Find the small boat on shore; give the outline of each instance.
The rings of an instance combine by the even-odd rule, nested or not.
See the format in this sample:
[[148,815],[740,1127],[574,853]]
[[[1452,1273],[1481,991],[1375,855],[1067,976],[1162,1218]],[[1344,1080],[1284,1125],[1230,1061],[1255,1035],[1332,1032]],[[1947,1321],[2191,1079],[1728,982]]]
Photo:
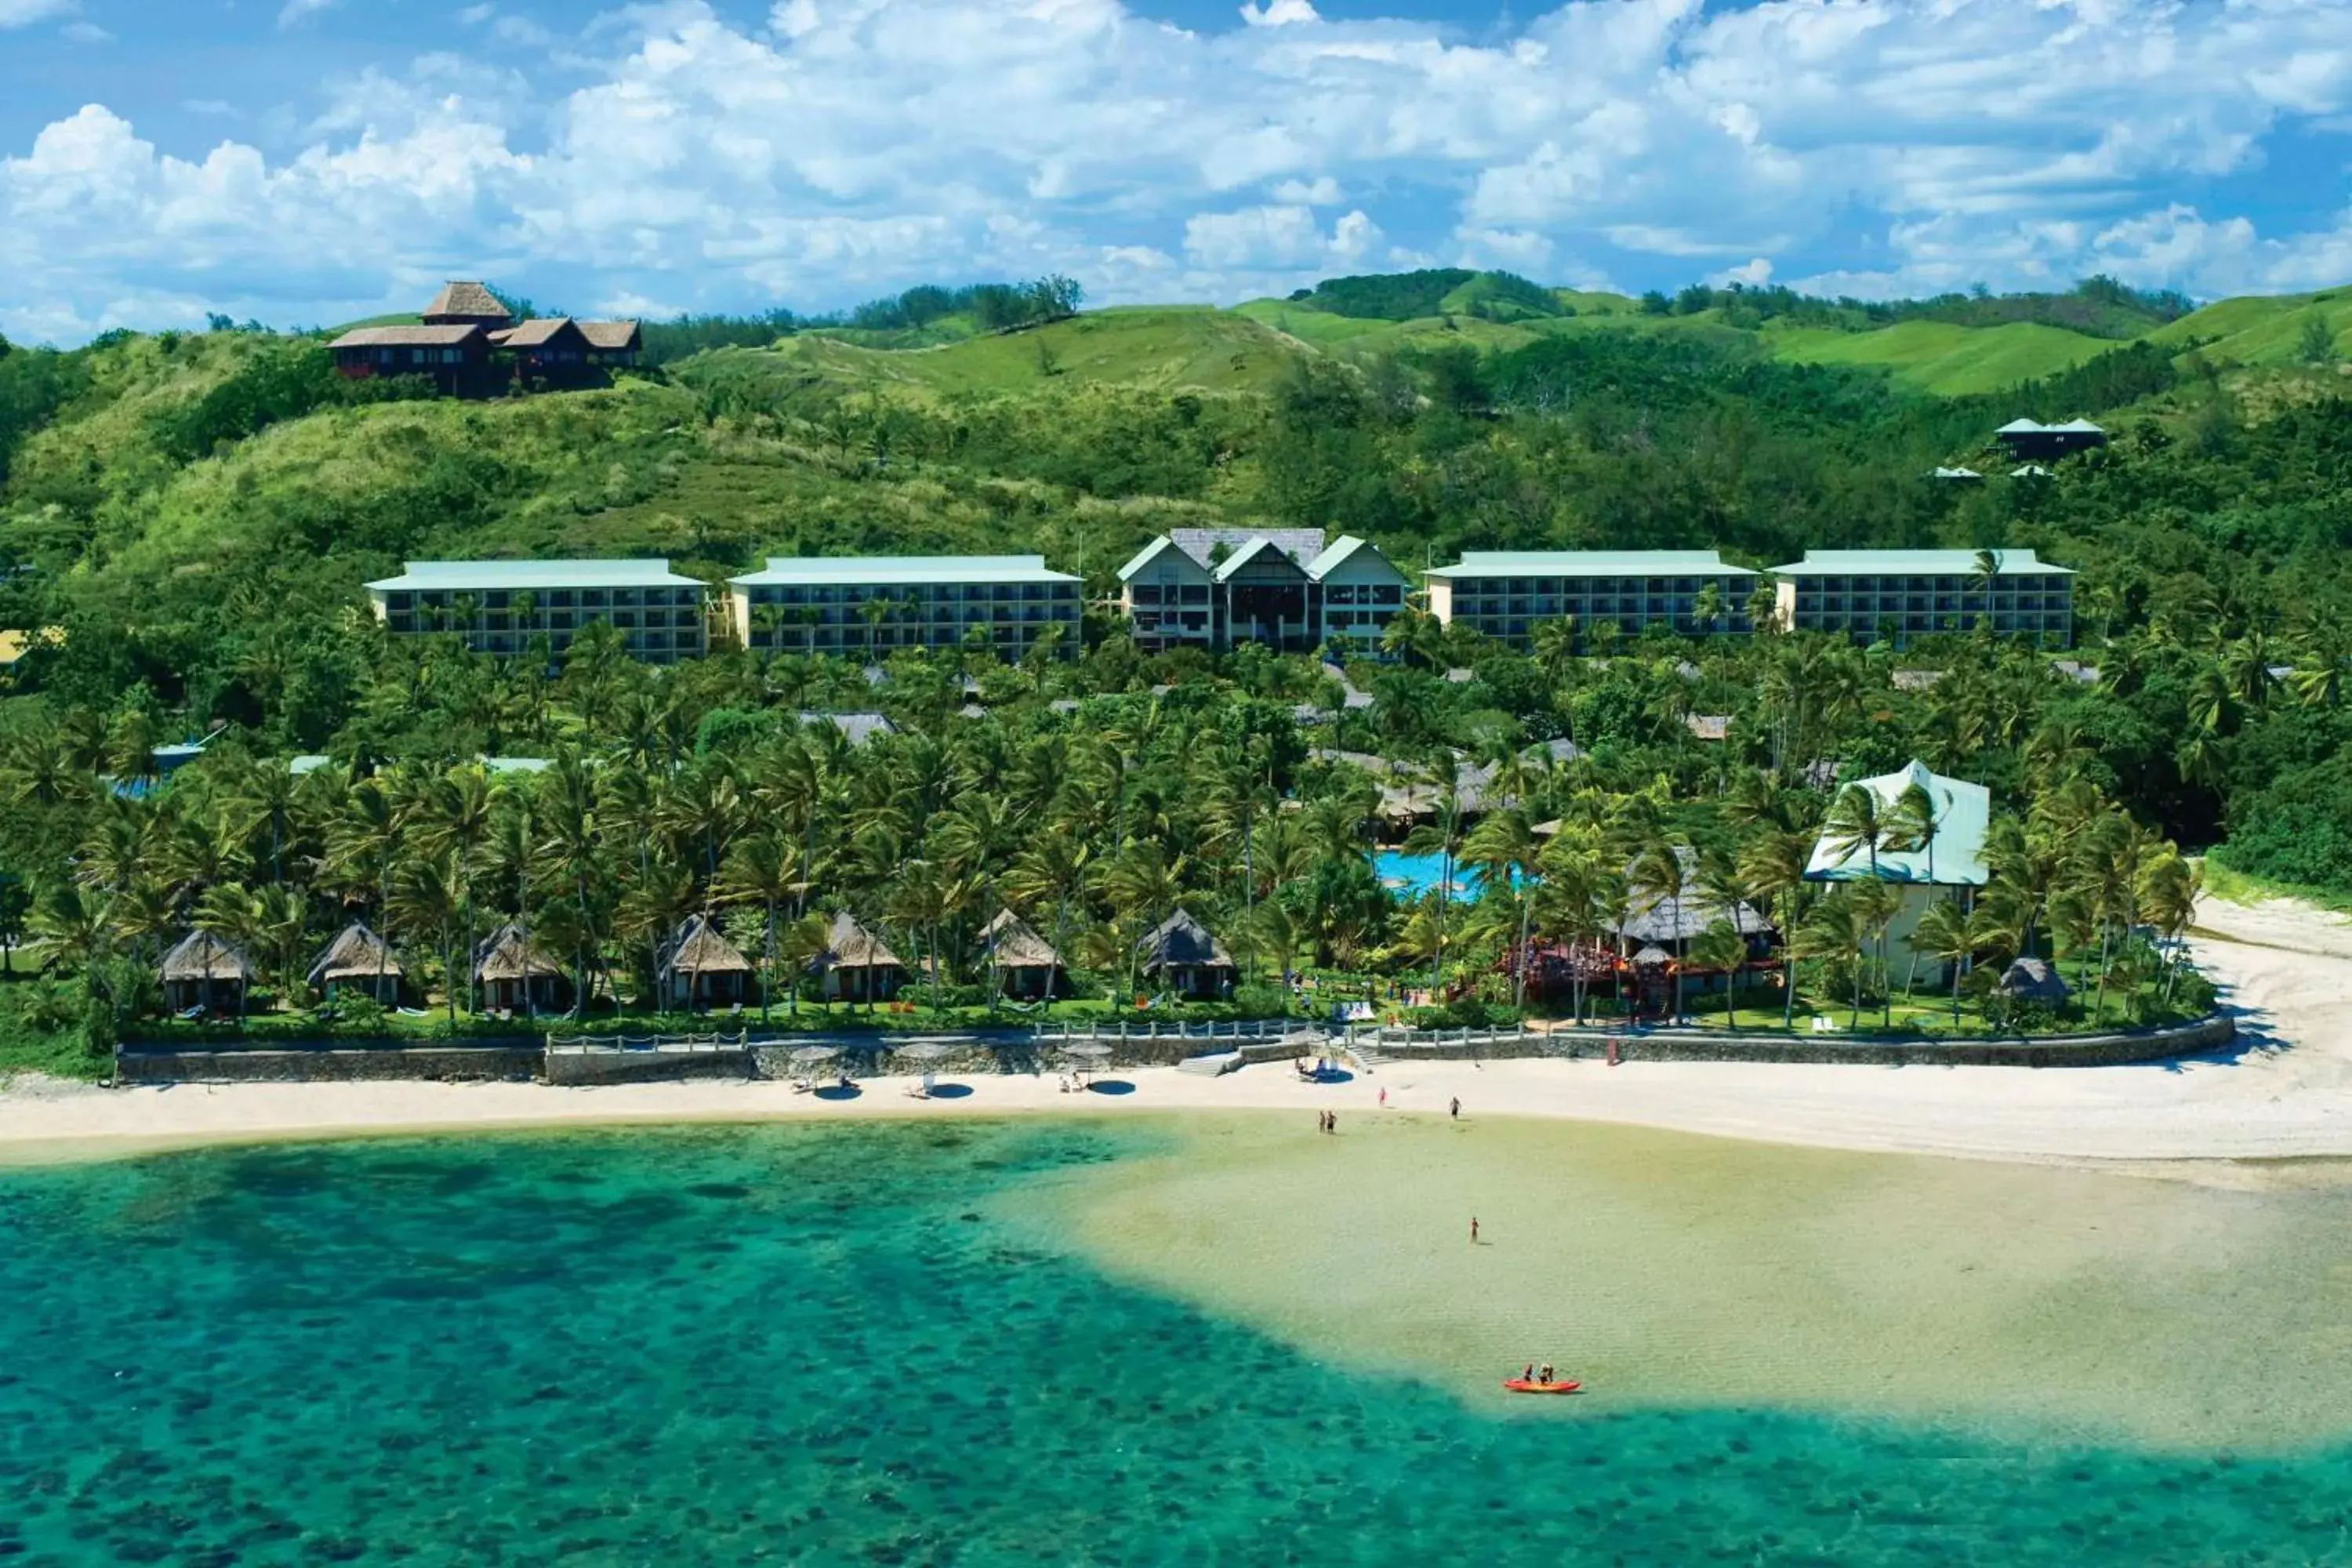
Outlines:
[[1504,1381],[1502,1385],[1507,1391],[1520,1394],[1565,1394],[1579,1392],[1581,1386],[1580,1382],[1570,1380],[1558,1380],[1548,1382],[1525,1378],[1514,1378]]

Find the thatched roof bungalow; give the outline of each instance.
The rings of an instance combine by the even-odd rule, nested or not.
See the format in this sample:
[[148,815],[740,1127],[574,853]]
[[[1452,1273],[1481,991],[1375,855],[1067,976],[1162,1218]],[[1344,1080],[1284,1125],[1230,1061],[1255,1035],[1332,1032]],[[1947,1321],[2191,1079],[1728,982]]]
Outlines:
[[754,965],[721,934],[707,913],[696,912],[680,924],[660,949],[656,967],[656,986],[665,1006],[687,1009],[743,1003],[755,975]]
[[239,946],[226,937],[209,931],[193,931],[164,955],[158,972],[169,1009],[175,1012],[242,1010],[252,972],[250,963]]
[[828,934],[826,950],[812,961],[811,968],[822,976],[826,999],[870,1003],[889,998],[903,983],[907,970],[901,960],[845,910],[837,914]]
[[1064,962],[1053,946],[1008,908],[1003,910],[983,927],[981,934],[988,964],[1000,977],[1003,993],[1024,1000],[1052,996],[1065,971]]
[[1144,974],[1159,976],[1176,994],[1191,999],[1217,999],[1229,992],[1236,972],[1230,954],[1205,927],[1181,907],[1137,944]]
[[386,1006],[397,1005],[404,981],[404,969],[383,939],[362,921],[353,921],[333,941],[309,971],[308,983],[331,999],[346,991],[369,994]]
[[570,1005],[571,982],[562,966],[528,941],[520,925],[510,923],[499,929],[478,944],[475,953],[475,973],[483,1007],[496,1011],[562,1010]]

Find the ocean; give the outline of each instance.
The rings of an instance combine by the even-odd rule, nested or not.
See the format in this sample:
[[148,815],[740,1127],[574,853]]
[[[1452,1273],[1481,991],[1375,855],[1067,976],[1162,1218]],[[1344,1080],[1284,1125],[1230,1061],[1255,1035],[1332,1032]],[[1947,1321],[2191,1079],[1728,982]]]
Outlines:
[[[2352,1563],[2352,1414],[2340,1192],[2229,1192],[2073,1173],[1790,1151],[1566,1124],[1389,1124],[1347,1115],[1336,1138],[1289,1117],[1079,1119],[659,1129],[251,1147],[0,1173],[0,1561],[13,1564],[996,1563]],[[1535,1358],[1590,1381],[1573,1400],[1511,1400],[1495,1384]],[[2023,1215],[2058,1227],[2007,1261],[1996,1231]],[[2210,1373],[2242,1384],[2200,1400],[2147,1392]],[[2161,1363],[2211,1341],[2213,1365]],[[1477,1250],[1456,1221],[1485,1204]]]

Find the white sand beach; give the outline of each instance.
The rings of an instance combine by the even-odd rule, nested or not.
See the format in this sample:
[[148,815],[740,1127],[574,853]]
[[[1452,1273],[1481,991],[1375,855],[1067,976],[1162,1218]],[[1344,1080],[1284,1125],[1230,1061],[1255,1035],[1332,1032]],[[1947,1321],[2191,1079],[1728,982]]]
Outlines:
[[1358,1115],[1443,1115],[1457,1097],[1465,1115],[1593,1120],[1810,1146],[2030,1161],[2115,1163],[2352,1158],[2352,922],[2299,902],[2273,900],[2248,907],[2208,901],[2195,955],[2241,1015],[2242,1037],[2231,1058],[2168,1065],[2063,1069],[1551,1061],[1394,1064],[1344,1083],[1306,1084],[1285,1066],[1257,1066],[1214,1079],[1161,1068],[1120,1074],[1111,1092],[1062,1093],[1053,1075],[969,1078],[957,1098],[914,1099],[908,1079],[866,1079],[855,1100],[795,1094],[783,1083],[711,1082],[559,1088],[520,1083],[349,1083],[91,1088],[22,1079],[0,1090],[0,1160],[16,1163],[103,1157],[208,1142],[462,1129],[839,1117],[1258,1110]]

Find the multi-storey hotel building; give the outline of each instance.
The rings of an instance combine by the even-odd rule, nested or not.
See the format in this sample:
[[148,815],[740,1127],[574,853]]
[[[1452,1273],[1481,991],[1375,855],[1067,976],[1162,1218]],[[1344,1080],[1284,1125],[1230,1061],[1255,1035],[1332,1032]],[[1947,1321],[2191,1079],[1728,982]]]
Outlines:
[[455,634],[472,650],[499,656],[529,652],[534,638],[544,637],[551,655],[560,657],[584,626],[601,620],[624,635],[629,653],[653,663],[701,656],[707,651],[706,587],[699,580],[670,572],[667,560],[408,562],[402,576],[366,584],[375,616],[394,635]]
[[1725,563],[1716,551],[1468,552],[1454,565],[1428,570],[1428,608],[1442,623],[1464,626],[1507,643],[1525,647],[1537,625],[1569,616],[1581,634],[1610,622],[1629,637],[1656,624],[1685,635],[1750,630],[1747,601],[1759,574]]
[[858,658],[877,657],[900,648],[958,648],[976,638],[1008,661],[1021,658],[1057,627],[1059,652],[1073,655],[1080,647],[1083,607],[1079,578],[1047,569],[1041,555],[990,556],[769,558],[765,570],[729,580],[736,633],[747,648]]
[[1778,617],[1784,627],[1839,634],[1867,641],[1883,636],[1900,645],[1929,634],[1965,632],[1986,621],[1997,635],[2030,637],[2043,647],[2064,647],[2072,644],[2072,571],[2039,561],[2032,550],[2000,549],[1984,552],[1958,550],[1809,551],[1803,561],[1774,568]]

